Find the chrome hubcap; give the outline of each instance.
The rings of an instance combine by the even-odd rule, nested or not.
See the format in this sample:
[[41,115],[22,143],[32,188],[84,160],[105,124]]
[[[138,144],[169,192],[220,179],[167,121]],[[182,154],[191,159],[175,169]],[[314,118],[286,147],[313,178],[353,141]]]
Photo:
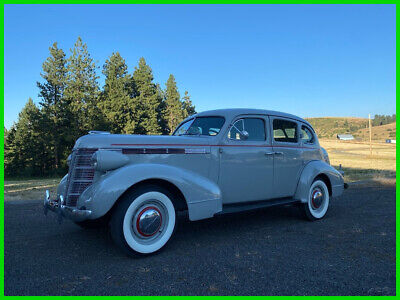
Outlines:
[[153,206],[149,206],[141,210],[137,217],[136,222],[136,228],[138,233],[144,237],[150,237],[154,235],[160,230],[162,223],[162,215],[160,211],[157,207]]
[[316,188],[313,192],[311,198],[312,207],[315,209],[316,209],[320,208],[324,199],[324,196],[322,191],[318,188]]

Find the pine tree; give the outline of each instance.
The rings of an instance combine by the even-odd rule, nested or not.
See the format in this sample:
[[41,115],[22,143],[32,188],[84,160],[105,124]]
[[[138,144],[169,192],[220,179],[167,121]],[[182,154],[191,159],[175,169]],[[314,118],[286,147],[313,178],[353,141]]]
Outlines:
[[189,96],[188,91],[185,91],[185,94],[182,100],[183,100],[183,112],[184,118],[185,118],[192,115],[196,113],[195,108],[195,107],[190,99],[190,94]]
[[110,130],[115,133],[132,133],[135,131],[136,123],[135,117],[136,105],[133,95],[134,94],[132,81],[132,77],[128,73],[128,68],[124,60],[118,52],[111,55],[104,64],[102,73],[105,75],[105,83],[101,97],[101,108],[109,125]]
[[64,94],[70,103],[75,116],[73,124],[75,128],[74,132],[76,136],[84,135],[90,130],[102,130],[105,126],[101,111],[98,106],[99,94],[99,89],[96,72],[97,67],[88,51],[87,46],[79,36],[72,50],[71,48],[71,55],[68,59],[67,70],[67,85]]
[[15,176],[19,166],[18,154],[19,154],[15,145],[15,141],[16,127],[15,122],[7,132],[7,136],[4,137],[4,172],[6,176]]
[[165,92],[161,87],[159,84],[156,85],[157,89],[157,98],[159,103],[160,103],[159,107],[157,111],[158,115],[159,125],[161,129],[161,134],[166,135],[170,134],[169,133],[167,123],[167,121],[165,117],[166,106],[165,97]]
[[146,63],[144,57],[140,58],[138,67],[135,67],[133,78],[136,94],[135,100],[137,104],[137,125],[135,129],[135,133],[142,134],[162,134],[160,115],[160,108],[162,104],[162,100],[159,95],[157,85],[153,83],[153,76],[151,68]]
[[54,43],[49,49],[50,55],[43,64],[41,76],[44,80],[44,83],[36,82],[39,89],[40,104],[43,112],[45,127],[44,125],[42,134],[48,138],[48,142],[47,147],[51,147],[51,155],[54,160],[54,166],[57,170],[60,166],[60,161],[66,142],[70,144],[73,139],[70,133],[69,124],[71,114],[68,101],[65,100],[64,96],[64,92],[66,84],[66,60],[64,51],[58,48],[57,43]]
[[40,110],[33,102],[30,97],[27,103],[19,114],[18,121],[11,129],[7,137],[6,162],[6,169],[8,174],[14,175],[24,175],[33,176],[42,175],[45,163],[44,159],[49,156],[43,156],[43,150],[45,143],[45,137],[42,132],[42,116]]
[[168,134],[171,134],[177,126],[184,118],[183,110],[182,107],[182,103],[180,99],[180,95],[177,88],[176,82],[174,77],[171,73],[166,83],[165,98],[165,105],[164,118],[166,119],[167,131]]

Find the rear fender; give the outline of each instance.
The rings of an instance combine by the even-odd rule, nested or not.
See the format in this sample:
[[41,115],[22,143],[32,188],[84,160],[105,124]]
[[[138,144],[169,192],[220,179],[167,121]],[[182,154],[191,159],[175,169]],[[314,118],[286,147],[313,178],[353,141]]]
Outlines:
[[332,194],[331,197],[335,197],[339,196],[343,193],[344,185],[344,181],[342,175],[335,169],[330,165],[323,161],[316,160],[310,162],[304,167],[300,177],[294,198],[301,201],[302,203],[306,203],[308,201],[309,193],[309,189],[315,178],[319,175],[323,174],[327,176],[330,182],[332,190]]
[[187,170],[171,166],[159,164],[132,164],[107,173],[83,192],[78,201],[78,207],[86,206],[84,207],[92,211],[90,218],[95,219],[105,215],[124,192],[134,185],[143,181],[151,179],[161,179],[169,182],[175,185],[183,194],[188,207],[189,219],[193,221],[212,217],[216,213],[222,210],[222,203],[221,192],[217,184],[200,175]]

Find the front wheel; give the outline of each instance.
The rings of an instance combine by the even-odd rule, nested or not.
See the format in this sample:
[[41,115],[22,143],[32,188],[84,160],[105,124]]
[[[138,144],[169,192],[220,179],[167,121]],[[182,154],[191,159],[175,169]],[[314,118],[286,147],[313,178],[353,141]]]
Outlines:
[[329,191],[324,181],[317,179],[311,184],[309,192],[308,199],[307,203],[304,203],[303,206],[304,211],[307,218],[312,221],[318,220],[324,217],[328,209],[329,203]]
[[115,243],[125,252],[130,255],[142,255],[154,253],[162,248],[169,240],[174,232],[176,221],[175,209],[172,200],[172,195],[166,190],[158,186],[148,185],[137,189],[127,194],[123,197],[113,213],[110,224],[111,235]]

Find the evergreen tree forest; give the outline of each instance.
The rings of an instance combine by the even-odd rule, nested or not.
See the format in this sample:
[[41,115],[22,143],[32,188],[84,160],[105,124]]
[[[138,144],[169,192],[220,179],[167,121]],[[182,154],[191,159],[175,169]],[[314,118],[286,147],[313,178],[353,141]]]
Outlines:
[[[31,98],[28,99],[17,120],[9,129],[4,128],[4,147],[5,177],[19,177],[59,175],[66,173],[67,167],[66,160],[71,151],[76,139],[92,130],[110,131],[111,133],[165,135],[171,134],[176,126],[185,118],[195,113],[195,108],[191,101],[189,93],[185,90],[183,98],[179,93],[175,77],[171,74],[165,84],[165,89],[159,84],[154,82],[153,71],[144,58],[140,58],[132,74],[128,73],[128,64],[118,52],[112,53],[105,61],[104,65],[100,68],[89,53],[87,45],[79,37],[68,55],[54,43],[49,49],[49,56],[43,63],[41,73],[41,81],[37,82],[39,102],[35,104]],[[99,86],[98,71],[104,75],[104,86]]]

